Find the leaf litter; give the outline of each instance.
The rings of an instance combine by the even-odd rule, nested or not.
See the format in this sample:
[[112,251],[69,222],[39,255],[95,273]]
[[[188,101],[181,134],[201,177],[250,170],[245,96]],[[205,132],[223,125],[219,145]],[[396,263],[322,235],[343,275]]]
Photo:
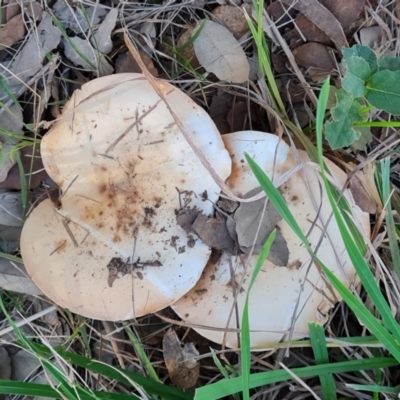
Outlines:
[[182,346],[181,342],[172,327],[165,334],[163,340],[163,351],[165,363],[167,367],[168,373],[171,380],[175,385],[181,389],[188,389],[194,386],[197,382],[200,372],[200,365],[196,359],[199,355],[199,353],[193,343],[186,343]]
[[250,67],[245,54],[240,44],[230,31],[223,26],[215,22],[209,20],[205,20],[197,25],[197,29],[201,29],[200,33],[193,44],[197,58],[206,71],[214,73],[220,80],[235,83],[243,83],[248,79]]

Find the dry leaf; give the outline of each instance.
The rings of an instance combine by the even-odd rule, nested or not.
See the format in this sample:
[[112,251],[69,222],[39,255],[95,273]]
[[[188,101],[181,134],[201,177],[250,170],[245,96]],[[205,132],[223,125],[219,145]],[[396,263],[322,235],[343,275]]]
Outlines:
[[[366,0],[319,0],[320,3],[334,15],[344,30],[348,29],[356,20],[363,9]],[[296,24],[301,33],[308,41],[317,42],[330,45],[331,39],[327,34],[300,12],[296,17]]]
[[283,4],[282,4],[280,0],[275,0],[277,1],[273,1],[267,8],[267,11],[277,23],[277,26],[286,25],[292,19],[293,19],[296,13],[296,11],[292,6],[289,10],[289,7]]
[[302,13],[298,13],[295,20],[298,29],[306,40],[312,42],[316,42],[324,44],[330,44],[331,40],[325,33],[306,17]]
[[292,103],[302,103],[306,100],[309,100],[309,97],[307,91],[305,90],[303,85],[299,83],[293,83],[293,80],[290,79],[288,82],[283,85],[280,89],[281,97],[282,95],[282,100],[286,101],[290,101]]
[[289,72],[289,70],[287,67],[288,60],[286,56],[282,54],[279,54],[271,53],[271,58],[274,69],[278,74],[285,74]]
[[[259,253],[268,236],[275,227],[277,223],[281,218],[269,201],[263,216],[262,213],[266,199],[265,198],[248,203],[241,203],[233,216],[236,223],[236,231],[239,244],[242,250],[251,249],[254,243],[255,252]],[[256,188],[244,195],[243,198],[249,198],[261,192],[262,188]],[[261,217],[262,219],[260,229],[257,235]]]
[[362,45],[367,46],[373,48],[377,48],[380,46],[382,39],[382,29],[378,26],[369,26],[371,27],[367,27],[360,29],[359,34],[360,41]]
[[248,79],[250,67],[245,54],[241,46],[228,29],[212,21],[206,20],[199,23],[197,27],[199,29],[202,23],[204,24],[199,35],[196,39],[193,44],[196,55],[200,63],[207,71],[215,74],[220,80],[235,83],[243,83]]
[[298,47],[292,51],[295,58],[297,64],[303,67],[308,68],[313,68],[319,70],[331,71],[335,68],[335,64],[333,59],[329,52],[327,47],[321,44],[311,42]]
[[[48,175],[44,168],[43,164],[41,159],[39,149],[32,153],[33,149],[29,147],[25,147],[19,151],[20,153],[25,173],[26,179],[26,184],[29,189],[35,189],[40,186],[42,181],[48,177]],[[17,190],[21,190],[21,181],[18,164],[15,164],[8,173],[7,178],[2,182],[0,182],[0,189]],[[32,154],[34,154],[34,159],[32,164]],[[32,171],[32,174],[29,172]]]
[[108,54],[111,52],[113,45],[111,38],[111,34],[116,24],[118,15],[118,10],[119,9],[115,8],[110,10],[110,11],[106,16],[91,40],[92,45],[99,51],[104,54]]
[[[183,50],[179,51],[177,55],[177,59],[182,63],[187,63],[188,61],[193,68],[198,68],[200,65],[199,61],[196,56],[193,46],[192,44],[186,46]],[[186,45],[186,43],[191,39],[194,29],[190,28],[182,32],[177,41],[177,48],[180,48]]]
[[281,0],[284,4],[290,5],[303,14],[325,33],[335,44],[340,52],[342,47],[348,47],[347,39],[344,34],[343,29],[339,22],[331,12],[316,0]]
[[221,134],[230,133],[232,132],[230,125],[227,120],[227,116],[230,109],[229,103],[231,102],[233,96],[227,93],[219,93],[221,94],[214,95],[212,99],[211,104],[208,111],[210,116]]
[[[53,25],[52,20],[50,15],[44,13],[44,18],[37,28],[41,35],[30,35],[29,39],[9,67],[11,74],[0,68],[0,72],[5,80],[9,90],[15,94],[20,92],[24,88],[25,84],[29,79],[38,74],[42,69],[42,61],[46,56],[49,53],[58,46],[62,35],[59,29]],[[0,101],[4,103],[8,101],[9,95],[0,87]],[[5,113],[0,109],[1,119]],[[38,80],[41,77],[37,76]]]
[[7,5],[4,9],[5,19],[6,23],[8,21],[17,15],[21,13],[21,10],[18,0],[9,0]]
[[271,246],[270,250],[268,254],[267,259],[277,266],[285,267],[289,267],[289,256],[290,252],[286,241],[281,232],[277,226],[276,231],[275,239]]
[[164,336],[163,343],[163,349],[165,364],[166,364],[171,381],[180,389],[188,389],[195,385],[198,379],[200,370],[200,365],[196,359],[199,355],[198,351],[197,351],[192,343],[185,344],[182,348],[179,338],[171,327]]
[[19,381],[26,381],[34,375],[41,366],[40,361],[32,354],[25,350],[20,350],[15,354],[10,357],[11,359],[12,370],[11,379]]
[[[97,77],[105,76],[113,74],[113,68],[108,62],[106,58],[98,51],[94,49],[88,41],[75,36],[70,38],[69,39],[75,47],[75,48],[70,44],[65,38],[63,39],[64,51],[67,58],[77,66],[81,66],[85,69],[91,71],[95,73]],[[92,63],[90,64],[83,58],[82,58],[80,54],[82,54]],[[79,55],[75,49],[76,47],[79,51]]]
[[[115,62],[115,71],[118,75],[118,73],[133,73],[131,72],[142,73],[141,69],[133,57],[129,52],[122,52],[124,53],[119,53]],[[148,56],[148,54],[142,50],[139,50],[139,53],[142,60],[146,67],[153,76],[158,77],[158,72],[154,65],[152,58]]]
[[345,31],[348,27],[355,22],[362,11],[365,5],[365,0],[319,0],[323,6],[324,6],[334,15],[341,25]]
[[[245,15],[242,9],[235,6],[229,5],[222,5],[215,8],[212,12],[217,22],[227,28],[232,32],[236,39],[239,39],[245,34],[249,31],[249,26],[246,19]],[[245,7],[247,12],[250,13],[252,8],[249,4],[246,4],[242,7]]]
[[202,241],[202,242],[215,249],[225,251],[232,253],[234,252],[235,244],[227,229],[226,224],[226,219],[221,216],[217,216],[217,218],[211,218],[206,216],[202,214],[199,214],[193,223],[192,227]]
[[89,28],[89,24],[90,20],[87,20],[81,8],[79,7],[72,7],[67,1],[63,0],[57,0],[55,4],[52,7],[53,12],[65,29],[71,29],[74,33],[79,34],[87,32]]
[[22,203],[21,193],[13,192],[9,192],[5,190],[0,190],[0,225],[4,225],[8,226],[19,227],[21,226],[23,210]]
[[32,295],[41,295],[42,293],[37,287],[31,280],[28,275],[23,265],[23,264],[11,261],[4,258],[0,258],[0,288],[5,290],[10,291]]
[[[14,165],[15,161],[11,160],[10,153],[14,147],[20,140],[16,137],[11,137],[4,133],[0,133],[0,141],[1,145],[2,159],[0,163],[0,182],[5,181],[10,170]],[[1,128],[8,132],[13,134],[23,136],[23,118],[21,109],[16,105],[12,105],[7,112],[5,109],[1,117]]]
[[[373,214],[377,212],[382,210],[383,206],[375,183],[374,174],[375,168],[375,164],[369,163],[361,170],[356,173],[350,181],[349,188],[352,194],[357,205],[364,211],[368,213]],[[349,164],[353,167],[356,167],[351,163]]]
[[227,115],[227,120],[230,126],[230,132],[233,132],[245,130],[245,125],[246,117],[248,114],[248,105],[243,101],[237,101],[233,103],[233,104]]
[[3,380],[9,380],[11,376],[11,363],[9,355],[5,347],[1,345],[0,350],[0,379]]
[[25,33],[25,27],[22,15],[17,15],[12,18],[1,28],[0,33],[0,51],[6,48],[11,46],[23,37]]
[[24,12],[28,15],[34,20],[42,20],[43,10],[40,4],[36,1],[29,1],[25,3],[23,3],[24,5]]

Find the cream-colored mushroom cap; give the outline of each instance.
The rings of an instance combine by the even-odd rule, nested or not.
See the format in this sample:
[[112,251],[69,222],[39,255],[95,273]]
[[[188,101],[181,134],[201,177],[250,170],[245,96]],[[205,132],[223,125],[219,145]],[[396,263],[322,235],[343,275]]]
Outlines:
[[[314,321],[322,324],[326,321],[328,312],[339,299],[339,295],[327,284],[320,271],[301,242],[284,221],[280,220],[277,225],[288,246],[290,260],[286,266],[277,266],[266,259],[250,293],[249,312],[251,335],[251,344],[253,349],[264,349],[279,341],[304,337],[308,334],[308,322]],[[215,266],[209,262],[198,284],[187,294],[173,305],[173,308],[186,323],[193,326],[202,335],[217,343],[225,342],[228,347],[238,346],[235,330],[239,327],[249,280],[258,256],[251,256],[247,269],[243,266],[247,256],[237,257],[225,254]],[[333,219],[329,222],[325,236],[321,237],[332,210],[319,175],[311,165],[304,165],[303,175],[299,172],[295,173],[279,188],[289,208],[321,260],[348,286],[357,283],[355,272],[346,252],[336,223]],[[260,186],[244,158],[244,152],[248,153],[261,167],[269,177],[279,178],[284,173],[297,165],[293,151],[276,136],[266,133],[247,131],[222,136],[233,161],[232,174],[227,183],[237,195],[242,195]],[[365,235],[369,235],[369,216],[356,206],[349,191],[345,190],[344,195],[348,201],[356,223]],[[330,161],[325,160],[331,172],[335,185],[341,189],[346,179],[345,174]],[[307,154],[303,151],[298,151],[303,163],[309,161]],[[237,314],[234,306],[234,296],[237,295]],[[224,335],[224,331],[227,327],[232,330]],[[208,327],[212,329],[202,329],[198,326]]]
[[[58,205],[46,199],[30,214],[23,229],[21,240],[22,256],[28,272],[38,287],[58,305],[85,316],[105,320],[124,320],[160,310],[178,299],[193,287],[198,280],[209,257],[210,249],[193,235],[187,234],[176,222],[175,212],[183,205],[196,206],[206,214],[213,213],[213,202],[217,200],[220,190],[198,158],[175,123],[165,104],[141,74],[119,74],[93,80],[75,92],[65,108],[61,117],[42,140],[41,148],[44,165],[50,176],[60,187],[63,194]],[[205,111],[179,90],[171,85],[160,81],[159,86],[169,103],[221,178],[225,180],[231,171],[231,161],[217,129]],[[209,201],[201,197],[206,190]]]

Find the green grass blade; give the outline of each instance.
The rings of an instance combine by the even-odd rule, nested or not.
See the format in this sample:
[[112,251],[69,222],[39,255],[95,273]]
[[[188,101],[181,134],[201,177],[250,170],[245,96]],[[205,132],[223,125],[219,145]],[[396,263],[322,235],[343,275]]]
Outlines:
[[58,398],[61,394],[70,400],[72,400],[85,394],[93,397],[93,394],[81,388],[77,388],[70,384],[67,377],[47,359],[49,356],[53,356],[55,351],[62,357],[64,361],[71,363],[107,377],[132,387],[132,383],[139,385],[146,391],[152,394],[160,396],[165,400],[191,400],[192,396],[173,387],[158,382],[138,374],[112,366],[106,364],[101,362],[60,349],[55,350],[28,340],[18,328],[8,314],[0,296],[0,307],[14,330],[21,345],[26,349],[36,356],[43,366],[58,382],[57,388],[60,392]]
[[398,277],[400,277],[400,252],[393,213],[392,209],[391,196],[390,173],[390,158],[388,157],[380,161],[381,183],[382,203],[385,204],[386,216],[385,215],[386,226],[388,234],[390,251],[391,255],[391,261],[393,265]]
[[16,160],[18,165],[20,178],[21,192],[22,209],[22,213],[21,230],[22,228],[26,214],[28,199],[28,192],[27,183],[25,175],[25,172],[20,153],[18,150],[15,154]]
[[[392,353],[400,362],[400,348],[394,338],[369,311],[328,269],[314,254],[305,236],[287,206],[282,196],[262,169],[246,154],[245,155],[247,160],[261,186],[268,196],[271,202],[282,217],[301,240],[327,275],[335,278],[331,283],[342,296],[348,305],[355,311],[357,316],[366,326]],[[396,333],[396,337],[400,338],[400,334],[397,333],[400,329],[376,283],[373,275],[363,257],[354,242],[334,202],[328,185],[327,192],[331,202],[344,243],[350,258],[368,294],[373,301],[376,307],[381,313],[382,317],[393,333]]]
[[[38,397],[44,397],[58,399],[60,398],[60,394],[49,385],[32,383],[4,380],[0,380],[0,394],[16,395]],[[103,400],[140,400],[140,398],[132,394],[111,393],[94,391],[93,395],[79,394],[79,399],[84,400],[91,400],[95,398]]]
[[[130,386],[132,381],[136,382],[139,385],[147,392],[163,397],[164,399],[175,400],[189,400],[193,398],[189,393],[185,393],[176,388],[157,382],[152,379],[133,372],[116,367],[67,351],[63,349],[57,349],[56,352],[65,360],[75,365],[89,370],[93,372]],[[46,347],[40,346],[42,352],[49,354],[51,352]]]
[[7,259],[14,262],[21,263],[23,262],[22,258],[17,256],[12,255],[2,252],[0,252],[0,257],[3,258]]
[[136,354],[141,362],[141,363],[151,379],[157,382],[161,382],[152,364],[143,348],[142,344],[127,323],[123,323],[123,324],[135,350]]
[[[296,368],[291,369],[291,372],[301,379],[309,378],[323,374],[334,374],[354,372],[358,372],[364,370],[370,370],[398,366],[399,364],[397,360],[393,358],[382,358],[375,358],[347,361]],[[226,380],[222,380],[213,384],[205,386],[196,390],[195,396],[195,400],[212,400],[219,399],[232,394],[242,391],[242,379],[239,377]],[[250,377],[250,388],[254,388],[280,382],[291,380],[293,376],[284,370],[274,370],[266,372],[252,374]]]
[[384,393],[400,395],[400,388],[389,387],[385,386],[377,385],[372,385],[352,384],[346,384],[346,386],[355,390],[360,391],[365,391],[377,393]]
[[[321,325],[314,323],[309,323],[309,334],[312,346],[315,361],[317,365],[322,364],[329,364],[329,359],[324,329]],[[334,379],[332,374],[320,374],[319,377],[321,383],[322,399],[337,400],[336,391],[336,387]]]
[[263,265],[263,264],[269,253],[271,246],[275,239],[276,233],[275,229],[269,236],[264,245],[259,255],[250,279],[248,288],[246,294],[242,317],[241,332],[241,355],[243,398],[245,400],[250,400],[249,378],[250,374],[251,350],[250,335],[249,313],[249,309],[248,305],[252,287]]
[[[327,97],[329,92],[329,81],[326,80],[321,91],[317,109],[316,126],[318,156],[321,169],[321,176],[338,226],[346,249],[350,259],[365,289],[382,318],[384,323],[393,334],[400,340],[400,326],[392,315],[391,310],[378,285],[368,265],[354,240],[354,236],[350,232],[348,225],[345,222],[342,214],[338,208],[333,195],[331,188],[326,177],[323,158],[322,139],[323,121],[323,117],[325,113]],[[379,335],[384,333],[371,329],[377,329],[379,325],[375,324],[372,326],[367,326],[373,334],[380,338]],[[363,312],[362,316],[366,318],[369,313],[368,321],[376,320],[363,305]],[[360,310],[359,301],[353,295],[352,304],[358,306],[357,309]],[[397,349],[395,357],[399,360],[400,350],[397,345]],[[386,342],[393,350],[393,345],[394,337],[390,342]],[[357,315],[361,320],[361,315]],[[383,335],[388,339],[388,335]]]
[[229,379],[229,374],[227,370],[223,365],[219,359],[214,349],[212,348],[210,348],[210,352],[212,356],[214,362],[216,366],[224,377],[225,379]]
[[248,24],[257,48],[257,52],[259,59],[260,70],[266,78],[267,86],[271,94],[272,100],[278,106],[273,109],[279,108],[278,109],[282,116],[287,116],[286,111],[275,80],[271,65],[268,46],[266,42],[262,26],[262,20],[264,8],[264,0],[252,1],[257,14],[257,29],[250,18],[246,18]]
[[329,280],[349,307],[363,323],[381,342],[392,355],[400,362],[400,348],[398,342],[395,337],[392,336],[364,305],[327,267],[321,264],[321,266]]
[[[22,110],[22,108],[20,104],[12,91],[11,91],[2,75],[0,73],[0,89],[1,87],[4,91],[13,102],[16,106]],[[2,108],[3,108],[3,104],[1,103]]]

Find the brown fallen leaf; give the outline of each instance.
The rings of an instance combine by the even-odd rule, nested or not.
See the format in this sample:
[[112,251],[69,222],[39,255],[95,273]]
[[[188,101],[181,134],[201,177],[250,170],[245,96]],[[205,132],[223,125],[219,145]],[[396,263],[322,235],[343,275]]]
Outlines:
[[231,108],[230,104],[231,104],[233,96],[227,93],[223,92],[217,94],[213,96],[209,109],[209,114],[221,134],[230,133],[232,132],[230,125],[227,119],[228,113]]
[[196,219],[200,213],[200,210],[196,207],[190,208],[192,207],[182,207],[177,213],[176,217],[177,223],[180,227],[184,229],[186,233],[190,233],[193,232],[193,224]]
[[[243,250],[251,248],[254,243],[255,252],[258,253],[261,249],[267,238],[281,218],[273,206],[271,202],[268,202],[264,215],[262,213],[266,199],[266,197],[258,200],[250,202],[245,202],[241,203],[235,212],[234,217],[236,224],[236,230],[239,244]],[[262,188],[255,188],[243,196],[243,198],[250,198],[261,192]],[[259,222],[262,217],[261,224]],[[260,228],[258,232],[259,223]]]
[[[131,54],[127,51],[123,52],[124,53],[119,53],[116,59],[115,64],[116,73],[140,73],[142,72],[140,68],[136,62]],[[139,53],[142,60],[151,74],[156,77],[158,77],[158,72],[154,65],[152,58],[144,51],[140,50]]]
[[21,12],[20,3],[19,5],[18,0],[9,0],[8,5],[6,2],[7,6],[4,9],[5,18],[5,22],[7,22],[17,15],[19,15]]
[[278,54],[272,53],[271,56],[272,63],[275,71],[279,74],[289,73],[289,70],[287,67],[288,60],[286,56],[282,54]]
[[227,251],[234,254],[235,243],[228,231],[226,224],[226,219],[218,214],[216,218],[211,218],[206,216],[202,214],[199,214],[193,223],[192,227],[193,229],[204,243],[213,248],[220,250]]
[[247,104],[243,101],[238,101],[233,103],[232,107],[229,111],[227,115],[227,121],[230,126],[230,132],[233,132],[245,130],[245,126],[244,125],[246,120],[246,116],[248,113],[248,108]]
[[[47,173],[44,169],[39,150],[37,150],[33,153],[34,155],[33,164],[32,161],[32,148],[28,147],[20,149],[21,158],[25,173],[28,189],[35,189],[40,186],[42,181],[48,177]],[[17,164],[10,169],[6,178],[3,182],[0,182],[0,189],[21,190],[21,185],[20,172]],[[32,174],[29,172],[32,171]]]
[[321,44],[317,43],[311,42],[298,47],[293,50],[293,55],[298,65],[307,68],[311,68],[319,70],[331,71],[335,68],[335,64],[329,52],[327,47]]
[[6,48],[11,46],[23,37],[25,33],[25,27],[22,15],[19,14],[10,19],[0,31],[0,51]]
[[321,4],[327,8],[336,18],[339,22],[344,30],[348,29],[357,19],[362,11],[365,5],[365,0],[319,0]]
[[[350,181],[349,186],[351,192],[357,205],[364,211],[371,214],[375,214],[377,211],[381,211],[383,207],[375,182],[374,173],[375,169],[375,165],[372,163],[368,163],[362,170],[357,172]],[[351,162],[350,166],[354,166]]]
[[280,90],[281,96],[283,101],[289,101],[293,103],[302,103],[306,100],[309,100],[309,97],[307,91],[305,90],[303,85],[298,83],[293,83],[293,80],[290,79],[285,85],[280,88]]
[[189,28],[181,33],[177,41],[177,49],[179,49],[177,56],[178,60],[183,63],[189,62],[193,68],[198,68],[200,65],[200,63],[196,56],[193,46],[193,44],[188,44],[189,40],[191,40],[193,33],[193,29]]
[[342,26],[332,13],[317,0],[280,0],[287,5],[292,5],[297,10],[303,14],[327,35],[335,44],[340,53],[342,47],[349,47]]
[[278,0],[276,0],[271,3],[267,8],[267,12],[272,16],[273,20],[277,21],[278,27],[281,25],[287,24],[290,20],[294,18],[296,12],[295,8],[291,7],[289,10],[289,7],[282,3]]
[[163,340],[163,348],[164,360],[171,380],[179,389],[188,389],[194,386],[198,380],[200,369],[200,365],[196,359],[199,355],[193,343],[185,343],[183,348],[177,335],[171,327],[165,334]]
[[[319,0],[320,3],[334,15],[345,31],[355,22],[365,5],[365,0]],[[324,44],[330,44],[331,38],[322,30],[303,14],[299,13],[296,17],[295,21],[298,28],[307,41],[323,43]]]
[[[245,15],[242,9],[234,6],[228,5],[222,5],[215,8],[212,12],[213,16],[215,17],[216,21],[227,28],[232,32],[236,39],[240,39],[243,35],[249,31],[249,26],[245,17]],[[244,7],[249,14],[251,14],[251,4],[246,4],[242,7]]]
[[331,40],[326,34],[311,21],[305,16],[299,12],[295,19],[296,24],[298,29],[306,40],[310,42],[316,42],[324,44],[331,44]]

